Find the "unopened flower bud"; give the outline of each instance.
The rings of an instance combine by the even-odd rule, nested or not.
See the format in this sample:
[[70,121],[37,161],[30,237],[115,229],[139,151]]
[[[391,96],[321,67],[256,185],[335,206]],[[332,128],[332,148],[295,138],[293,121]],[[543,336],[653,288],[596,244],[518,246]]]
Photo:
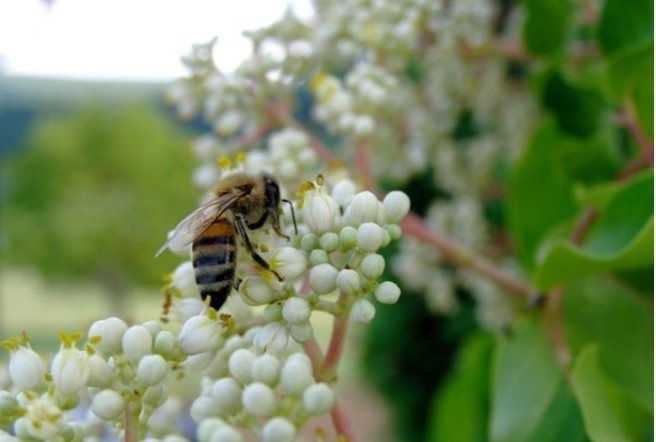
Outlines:
[[306,342],[314,336],[314,332],[311,323],[308,321],[296,324],[292,324],[289,328],[289,332],[291,337],[296,341],[300,343]]
[[152,386],[146,389],[143,396],[143,402],[155,408],[160,406],[165,403],[168,397],[167,390],[162,382],[160,384]]
[[254,348],[259,352],[266,352],[275,355],[283,351],[287,346],[289,339],[289,334],[287,328],[277,321],[273,323],[270,323],[263,327],[255,336],[253,343]]
[[152,337],[148,329],[140,325],[136,325],[127,329],[127,330],[123,335],[122,344],[123,352],[129,361],[137,361],[147,354],[151,353],[152,345]]
[[251,374],[252,370],[252,366],[257,356],[252,351],[245,349],[238,349],[229,357],[229,371],[232,376],[243,385],[249,384],[252,380]]
[[272,266],[281,276],[287,280],[293,280],[303,275],[307,266],[307,261],[304,254],[295,248],[289,247],[283,247],[272,257]]
[[338,272],[336,282],[337,286],[340,290],[346,294],[351,295],[355,294],[360,288],[360,277],[358,273],[354,270],[350,269],[343,269]]
[[385,268],[385,261],[383,257],[379,254],[371,253],[364,257],[360,264],[360,269],[363,275],[370,279],[374,280],[381,276]]
[[303,392],[303,406],[307,413],[311,415],[320,415],[329,412],[332,408],[334,404],[334,393],[330,387],[324,383],[320,383],[310,386]]
[[301,247],[304,251],[309,252],[318,247],[319,247],[319,239],[317,235],[313,233],[308,233],[303,236],[301,240]]
[[357,231],[354,227],[350,226],[345,226],[347,227],[342,228],[339,234],[340,246],[344,249],[349,249],[353,247],[357,244]]
[[347,207],[350,203],[356,191],[356,187],[352,180],[346,179],[342,179],[335,184],[332,190],[332,196],[336,203],[341,207]]
[[388,224],[385,226],[385,230],[389,233],[391,241],[392,240],[399,240],[402,234],[402,231],[399,225],[395,224]]
[[336,268],[329,264],[325,263],[313,267],[310,272],[310,286],[317,294],[326,294],[332,292],[336,287],[336,280],[338,272]]
[[95,395],[92,400],[91,409],[94,414],[99,418],[106,421],[111,421],[119,417],[123,411],[125,406],[124,401],[120,394],[112,390],[103,390]]
[[161,326],[158,320],[151,320],[143,323],[142,326],[144,326],[150,333],[153,339],[154,339],[157,334],[161,331]]
[[305,192],[302,213],[304,223],[309,227],[312,232],[320,234],[332,230],[335,226],[337,214],[339,213],[337,205],[333,199],[321,191],[310,190]]
[[375,291],[375,296],[378,301],[385,304],[393,304],[397,302],[400,296],[401,292],[400,288],[394,283],[389,281],[385,281],[378,286]]
[[2,390],[4,391],[0,391],[0,422],[3,418],[12,416],[16,414],[19,409],[19,403],[13,395],[7,391]]
[[165,360],[160,355],[155,354],[144,356],[139,362],[137,369],[137,378],[146,385],[151,386],[155,385],[164,380],[168,372],[168,366]]
[[193,402],[189,412],[193,420],[198,423],[207,418],[215,417],[218,413],[218,408],[214,399],[208,396],[199,396]]
[[322,249],[315,249],[310,253],[309,260],[311,265],[315,266],[321,264],[328,263],[330,259],[326,251]]
[[222,343],[221,336],[222,328],[220,322],[205,315],[199,315],[191,318],[185,322],[178,336],[178,341],[182,350],[187,354],[192,355],[216,349]]
[[309,303],[306,299],[298,297],[291,297],[284,302],[282,313],[284,319],[291,324],[296,324],[305,322],[309,320],[311,313],[311,309]]
[[368,222],[359,226],[357,236],[357,244],[360,249],[367,252],[375,252],[382,246],[384,239],[384,230],[378,225],[374,223]]
[[273,288],[263,279],[259,277],[246,277],[239,286],[239,292],[244,302],[248,305],[254,306],[267,304],[273,301],[275,294]]
[[101,339],[95,345],[96,350],[108,356],[117,353],[121,351],[121,346],[122,338],[128,327],[126,323],[120,319],[115,317],[111,317],[103,320],[95,321],[91,326],[88,332],[89,340],[95,337],[99,337]]
[[89,355],[89,365],[90,369],[89,378],[87,382],[87,386],[100,388],[108,386],[112,381],[115,373],[106,360],[97,354]]
[[262,438],[263,442],[293,442],[296,434],[296,428],[289,420],[282,417],[275,417],[267,422],[262,429]]
[[175,299],[173,303],[173,309],[177,318],[179,322],[184,323],[188,321],[191,318],[195,316],[201,315],[201,314],[205,308],[205,305],[202,300],[198,297],[188,297],[190,298]]
[[371,302],[366,299],[362,298],[357,300],[353,305],[351,311],[350,318],[355,321],[360,323],[367,324],[372,320],[375,315],[375,308]]
[[262,354],[254,362],[252,366],[252,377],[255,382],[259,382],[274,386],[278,380],[281,368],[281,363],[277,358],[269,354]]
[[211,391],[211,396],[215,401],[220,414],[227,415],[236,414],[241,408],[242,386],[234,379],[229,377],[220,379],[213,384]]
[[282,389],[288,394],[299,395],[310,385],[315,381],[312,374],[312,367],[302,360],[289,358],[284,364],[281,371],[280,381]]
[[90,368],[89,357],[87,353],[76,348],[72,347],[70,348],[62,348],[56,355],[52,362],[51,371],[53,381],[58,392],[64,395],[72,395],[77,393],[82,387],[86,385],[90,375]]
[[356,227],[366,222],[373,222],[377,221],[380,208],[381,205],[375,195],[369,191],[365,191],[357,194],[353,197],[345,213],[344,218],[345,224]]
[[246,411],[255,416],[262,417],[267,417],[273,415],[277,409],[278,405],[277,400],[274,393],[270,387],[262,383],[257,382],[249,385],[244,389],[242,396],[242,402]]
[[339,237],[336,233],[332,232],[327,232],[321,236],[319,241],[321,249],[329,253],[335,251],[339,246]]
[[211,442],[243,442],[244,440],[243,436],[238,430],[233,427],[228,425],[224,425],[216,429],[212,435]]
[[21,346],[11,351],[9,364],[9,374],[12,380],[13,384],[21,390],[33,390],[43,383],[46,368],[40,356],[35,351],[25,346]]
[[165,357],[171,356],[171,354],[175,351],[176,345],[176,340],[174,335],[170,332],[166,330],[162,330],[156,335],[154,343],[154,351],[159,354]]
[[212,436],[222,427],[226,426],[226,423],[221,419],[216,417],[212,417],[202,420],[197,427],[196,434],[197,438],[199,442],[209,442],[212,440]]
[[388,222],[397,223],[403,219],[408,214],[410,207],[410,199],[404,192],[398,191],[392,191],[386,195],[383,201],[383,209],[385,217]]

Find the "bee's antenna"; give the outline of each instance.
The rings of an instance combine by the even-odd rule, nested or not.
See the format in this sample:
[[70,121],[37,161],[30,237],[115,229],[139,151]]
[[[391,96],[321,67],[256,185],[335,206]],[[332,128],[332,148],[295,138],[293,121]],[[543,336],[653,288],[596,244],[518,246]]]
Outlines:
[[282,199],[282,201],[289,204],[290,206],[292,218],[294,226],[295,235],[298,235],[297,223],[296,222],[295,214],[292,202],[291,201],[286,199]]

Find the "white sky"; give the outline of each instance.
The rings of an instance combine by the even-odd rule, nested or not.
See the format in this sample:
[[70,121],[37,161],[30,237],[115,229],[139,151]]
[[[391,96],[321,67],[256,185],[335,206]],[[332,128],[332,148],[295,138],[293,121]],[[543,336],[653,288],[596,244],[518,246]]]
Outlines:
[[222,70],[232,70],[247,55],[250,48],[248,41],[241,36],[241,32],[270,24],[282,15],[290,2],[298,12],[305,16],[309,13],[308,1],[272,0],[55,0],[49,5],[43,0],[0,0],[0,74],[124,80],[171,80],[186,73],[180,62],[180,56],[187,53],[193,43],[203,43],[218,35],[216,62]]

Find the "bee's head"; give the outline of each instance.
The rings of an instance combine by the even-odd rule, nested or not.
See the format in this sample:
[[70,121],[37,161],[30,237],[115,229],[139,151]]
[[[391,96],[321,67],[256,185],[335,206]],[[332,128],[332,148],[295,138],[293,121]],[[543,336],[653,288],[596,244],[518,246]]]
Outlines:
[[280,202],[280,188],[276,178],[271,175],[267,174],[263,174],[262,177],[264,188],[265,204],[268,209],[272,209],[277,210],[279,206]]

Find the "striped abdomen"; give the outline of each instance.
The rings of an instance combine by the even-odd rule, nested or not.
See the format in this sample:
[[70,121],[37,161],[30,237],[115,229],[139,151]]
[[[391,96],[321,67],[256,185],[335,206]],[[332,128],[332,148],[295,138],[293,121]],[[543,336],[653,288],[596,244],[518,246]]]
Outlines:
[[195,273],[195,280],[203,300],[211,296],[210,306],[217,310],[221,307],[232,289],[236,263],[236,254],[235,227],[228,218],[218,218],[192,244],[192,261]]

